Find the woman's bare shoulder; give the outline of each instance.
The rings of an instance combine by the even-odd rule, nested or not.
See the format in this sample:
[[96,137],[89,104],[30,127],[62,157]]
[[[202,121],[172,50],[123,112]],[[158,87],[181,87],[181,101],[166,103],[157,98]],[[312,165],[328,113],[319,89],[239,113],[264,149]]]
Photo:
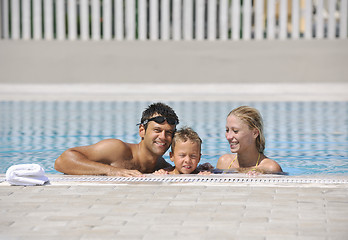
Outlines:
[[220,156],[218,160],[216,168],[223,169],[228,169],[229,166],[231,162],[235,158],[235,154],[225,154],[221,156]]
[[266,157],[260,162],[259,167],[262,168],[265,172],[270,173],[278,173],[283,172],[281,166],[274,160],[267,157]]

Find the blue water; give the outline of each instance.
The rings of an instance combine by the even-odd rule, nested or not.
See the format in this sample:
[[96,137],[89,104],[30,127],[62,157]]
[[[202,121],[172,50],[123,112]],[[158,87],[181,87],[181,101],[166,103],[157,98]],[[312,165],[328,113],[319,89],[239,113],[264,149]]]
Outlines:
[[[177,113],[180,119],[179,127],[184,126],[191,126],[196,130],[203,140],[201,163],[208,162],[215,166],[219,157],[223,154],[230,152],[224,133],[226,116],[232,109],[241,105],[249,105],[259,109],[264,118],[266,141],[266,155],[274,159],[282,166],[283,170],[291,175],[325,174],[330,175],[348,175],[348,102],[204,102],[167,102]],[[66,149],[72,147],[92,144],[106,138],[118,138],[128,142],[136,143],[140,141],[136,124],[140,121],[142,112],[151,102],[0,102],[0,173],[5,173],[8,167],[14,164],[31,163],[39,163],[44,167],[47,173],[58,173],[53,167],[55,159]],[[164,157],[169,160],[168,151]]]

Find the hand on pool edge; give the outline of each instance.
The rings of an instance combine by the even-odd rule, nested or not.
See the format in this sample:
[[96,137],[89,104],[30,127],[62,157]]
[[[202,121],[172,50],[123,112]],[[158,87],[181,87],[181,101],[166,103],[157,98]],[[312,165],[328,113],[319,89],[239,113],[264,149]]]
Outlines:
[[251,177],[255,177],[263,173],[260,172],[255,170],[257,169],[252,169],[254,170],[251,170],[247,172],[246,173],[247,176]]
[[115,170],[117,171],[113,171],[108,174],[108,176],[112,176],[129,177],[145,177],[145,175],[139,171],[137,170],[120,169]]
[[209,175],[212,173],[209,171],[201,171],[196,175]]
[[155,175],[167,175],[170,173],[164,169],[159,169],[161,170],[158,170],[152,173]]

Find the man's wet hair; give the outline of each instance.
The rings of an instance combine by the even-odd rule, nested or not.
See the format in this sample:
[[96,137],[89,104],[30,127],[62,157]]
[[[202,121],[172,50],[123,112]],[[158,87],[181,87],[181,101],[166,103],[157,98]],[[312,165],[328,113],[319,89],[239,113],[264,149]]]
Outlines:
[[[143,123],[147,120],[151,118],[156,115],[162,116],[166,118],[171,118],[175,119],[177,124],[179,123],[179,121],[178,117],[173,109],[169,106],[163,103],[159,102],[149,105],[142,113],[141,121],[139,122]],[[145,129],[147,128],[147,124],[145,124]]]

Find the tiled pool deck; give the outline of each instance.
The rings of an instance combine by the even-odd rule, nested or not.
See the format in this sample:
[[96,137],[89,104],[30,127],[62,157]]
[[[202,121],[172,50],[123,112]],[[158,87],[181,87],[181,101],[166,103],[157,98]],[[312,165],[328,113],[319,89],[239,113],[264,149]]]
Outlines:
[[[250,178],[242,174],[202,176],[159,177],[150,175],[142,179],[56,175],[48,175],[51,181],[50,185],[29,187],[11,186],[6,182],[0,183],[0,222],[0,239],[201,239],[347,239],[348,231],[348,176],[332,177],[261,176]],[[4,175],[0,175],[0,179],[4,180]]]

